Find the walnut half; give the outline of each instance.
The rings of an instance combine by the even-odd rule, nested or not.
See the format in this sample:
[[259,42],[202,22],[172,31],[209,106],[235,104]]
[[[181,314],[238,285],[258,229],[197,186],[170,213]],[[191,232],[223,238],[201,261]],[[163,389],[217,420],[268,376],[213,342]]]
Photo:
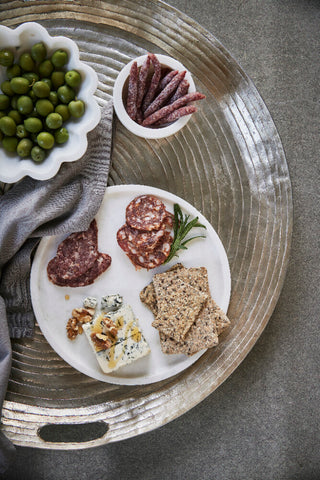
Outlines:
[[95,309],[90,308],[76,308],[72,310],[72,317],[68,321],[66,327],[67,335],[70,340],[74,340],[78,334],[82,334],[83,330],[82,326],[83,324],[91,321],[93,317]]
[[106,350],[112,346],[112,342],[108,337],[106,334],[100,333],[92,333],[91,336],[91,338],[97,351],[104,350]]

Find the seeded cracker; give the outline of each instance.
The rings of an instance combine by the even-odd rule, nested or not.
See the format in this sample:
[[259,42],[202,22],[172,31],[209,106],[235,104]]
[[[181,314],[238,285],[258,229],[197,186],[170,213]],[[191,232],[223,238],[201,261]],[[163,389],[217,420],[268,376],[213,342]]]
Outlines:
[[[204,267],[186,269],[182,264],[176,264],[166,272],[167,275],[174,270],[176,275],[180,277],[183,281],[187,282],[193,287],[207,294],[209,298],[201,310],[193,325],[192,325],[183,342],[178,342],[171,338],[160,332],[160,342],[163,353],[168,354],[173,354],[182,353],[188,355],[192,355],[203,349],[210,348],[218,344],[218,335],[230,325],[230,321],[226,315],[211,297],[210,292],[207,271]],[[147,305],[156,317],[157,314],[157,300],[155,290],[152,282],[141,291],[140,296],[141,301]]]
[[161,332],[177,341],[183,341],[187,333],[208,297],[206,294],[200,292],[183,281],[173,274],[169,276],[164,273],[154,275],[153,282],[156,294],[157,300],[158,313],[152,325]]

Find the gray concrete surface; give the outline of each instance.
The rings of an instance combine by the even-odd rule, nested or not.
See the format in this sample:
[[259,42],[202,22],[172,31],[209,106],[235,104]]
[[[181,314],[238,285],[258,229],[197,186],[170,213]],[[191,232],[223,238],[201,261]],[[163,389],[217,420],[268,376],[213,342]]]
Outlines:
[[282,294],[267,327],[248,357],[223,385],[205,400],[186,414],[161,428],[126,441],[85,451],[52,451],[18,448],[16,462],[4,478],[9,480],[104,479],[156,480],[160,479],[213,480],[320,480],[320,431],[319,408],[320,402],[319,307],[319,210],[320,161],[319,156],[319,101],[320,1],[307,0],[169,0],[169,4],[189,15],[218,38],[253,80],[266,103],[277,127],[285,150],[292,181],[294,208],[294,228],[290,263]]

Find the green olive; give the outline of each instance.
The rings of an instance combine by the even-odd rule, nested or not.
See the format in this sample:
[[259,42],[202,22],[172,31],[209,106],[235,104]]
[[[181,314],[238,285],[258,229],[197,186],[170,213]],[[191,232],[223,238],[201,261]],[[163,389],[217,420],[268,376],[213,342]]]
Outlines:
[[9,96],[13,96],[14,94],[13,89],[12,91],[11,85],[9,80],[6,80],[1,83],[1,89],[3,93]]
[[37,97],[40,98],[45,98],[49,96],[50,92],[50,88],[48,84],[42,80],[34,83],[32,90]]
[[57,92],[53,91],[50,91],[49,97],[48,97],[51,103],[55,106],[57,106],[59,101],[58,97]]
[[32,141],[28,138],[24,138],[19,141],[19,142],[16,149],[19,156],[23,158],[30,156],[31,150],[33,146],[33,145]]
[[68,55],[66,51],[62,49],[57,49],[53,54],[51,58],[51,60],[55,68],[60,68],[64,66],[68,61]]
[[65,81],[64,76],[65,78],[65,73],[66,72],[62,71],[55,70],[54,72],[53,70],[51,77],[53,88],[57,90],[59,87],[63,85]]
[[85,105],[83,101],[81,100],[73,100],[75,101],[71,101],[68,105],[68,108],[71,116],[76,117],[74,118],[79,118],[83,116],[85,109]]
[[16,110],[10,110],[8,114],[8,116],[12,118],[15,121],[16,125],[20,124],[22,121],[22,117],[20,113]]
[[14,56],[12,52],[8,49],[4,49],[0,50],[0,65],[7,67],[9,67],[13,64],[14,60]]
[[47,127],[54,130],[61,127],[63,122],[63,119],[61,115],[57,113],[53,112],[55,113],[50,113],[46,118],[45,122]]
[[52,103],[47,99],[39,99],[36,103],[36,110],[38,114],[45,117],[54,111],[54,107]]
[[17,64],[15,64],[7,68],[6,73],[7,76],[9,80],[10,80],[15,77],[21,76],[21,69],[19,65]]
[[60,104],[55,107],[55,112],[60,114],[62,117],[64,122],[66,122],[68,119],[69,121],[70,115],[69,110],[67,105],[63,104]]
[[29,82],[29,86],[32,87],[36,81],[37,82],[39,79],[39,75],[37,73],[33,72],[27,72],[22,75],[23,78],[27,78]]
[[45,44],[42,42],[38,42],[31,47],[31,56],[33,60],[37,63],[40,63],[46,59],[47,54],[47,50]]
[[45,160],[46,154],[45,150],[44,150],[38,146],[34,146],[31,151],[31,157],[34,162],[39,163],[43,162]]
[[10,105],[10,98],[9,96],[4,94],[0,94],[0,110],[6,110]]
[[12,152],[10,153],[16,152],[17,145],[18,143],[18,139],[14,136],[4,136],[2,140],[2,144],[4,149],[8,152]]
[[19,94],[19,95],[27,93],[29,89],[29,80],[21,76],[19,77],[15,77],[11,79],[10,84],[11,87],[14,93]]
[[80,73],[74,70],[69,70],[71,71],[66,72],[65,76],[65,80],[66,84],[73,88],[78,88],[81,82],[81,78]]
[[13,95],[15,96],[11,97],[11,105],[12,109],[17,109],[17,103],[19,96],[20,95]]
[[55,131],[55,139],[56,143],[61,144],[65,143],[69,138],[69,134],[67,129],[64,127],[62,127]]
[[44,131],[42,132],[40,132],[37,136],[37,142],[40,147],[46,150],[51,149],[54,145],[54,138],[52,134],[48,132]]
[[16,128],[16,136],[19,138],[24,138],[28,137],[28,133],[24,125],[25,124],[18,124]]
[[33,133],[37,133],[41,131],[43,127],[42,122],[39,118],[33,117],[28,117],[28,118],[24,120],[24,126],[27,132]]
[[14,120],[10,117],[9,116],[5,116],[1,118],[0,119],[0,129],[3,133],[5,135],[10,137],[15,135],[16,131],[16,124]]
[[19,59],[19,64],[23,71],[32,72],[35,68],[35,64],[29,52],[24,52],[26,53],[22,53]]
[[64,86],[59,87],[57,91],[58,97],[61,102],[65,104],[69,104],[75,97],[75,93],[73,89],[67,85],[62,85]]
[[38,68],[38,71],[41,78],[46,78],[50,77],[54,69],[54,67],[52,63],[49,59],[47,59],[40,63],[40,64]]
[[21,114],[26,115],[30,114],[33,110],[33,108],[34,108],[32,99],[28,96],[24,95],[21,95],[17,100],[17,109]]

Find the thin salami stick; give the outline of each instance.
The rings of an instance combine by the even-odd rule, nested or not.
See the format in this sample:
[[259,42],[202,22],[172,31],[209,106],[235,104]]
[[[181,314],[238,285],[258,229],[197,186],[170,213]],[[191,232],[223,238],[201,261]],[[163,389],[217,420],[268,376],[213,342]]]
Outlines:
[[154,74],[153,74],[149,88],[144,98],[142,105],[142,111],[144,112],[148,107],[153,100],[154,98],[160,82],[161,76],[161,65],[159,61],[155,55],[153,54],[149,54],[151,63],[153,64],[154,68]]
[[150,56],[148,55],[146,59],[140,68],[138,83],[137,105],[138,110],[141,106],[142,102],[147,90],[147,81],[148,73],[150,65]]
[[137,110],[137,104],[138,82],[138,71],[137,62],[133,62],[133,63],[130,70],[128,90],[127,103],[127,112],[130,118],[135,121],[136,120]]
[[167,85],[159,94],[153,101],[145,111],[144,114],[145,118],[161,108],[165,103],[166,101],[170,96],[177,88],[177,87],[183,79],[185,77],[186,71],[182,71],[177,74],[173,78]]
[[205,95],[198,92],[189,93],[180,98],[174,102],[170,105],[165,106],[145,118],[142,124],[143,126],[147,126],[151,125],[170,114],[175,110],[193,101],[204,99]]
[[174,76],[178,74],[178,70],[173,70],[168,73],[168,74],[164,76],[160,83],[159,88],[161,90],[163,90],[167,85],[173,78]]
[[176,92],[173,95],[168,102],[168,104],[170,104],[177,100],[179,98],[187,94],[189,89],[189,82],[185,79],[183,79],[177,88]]
[[197,107],[193,105],[188,105],[183,107],[182,107],[174,111],[170,114],[165,117],[164,117],[158,121],[155,125],[159,126],[164,124],[171,123],[184,116],[189,115],[196,112],[197,111]]

